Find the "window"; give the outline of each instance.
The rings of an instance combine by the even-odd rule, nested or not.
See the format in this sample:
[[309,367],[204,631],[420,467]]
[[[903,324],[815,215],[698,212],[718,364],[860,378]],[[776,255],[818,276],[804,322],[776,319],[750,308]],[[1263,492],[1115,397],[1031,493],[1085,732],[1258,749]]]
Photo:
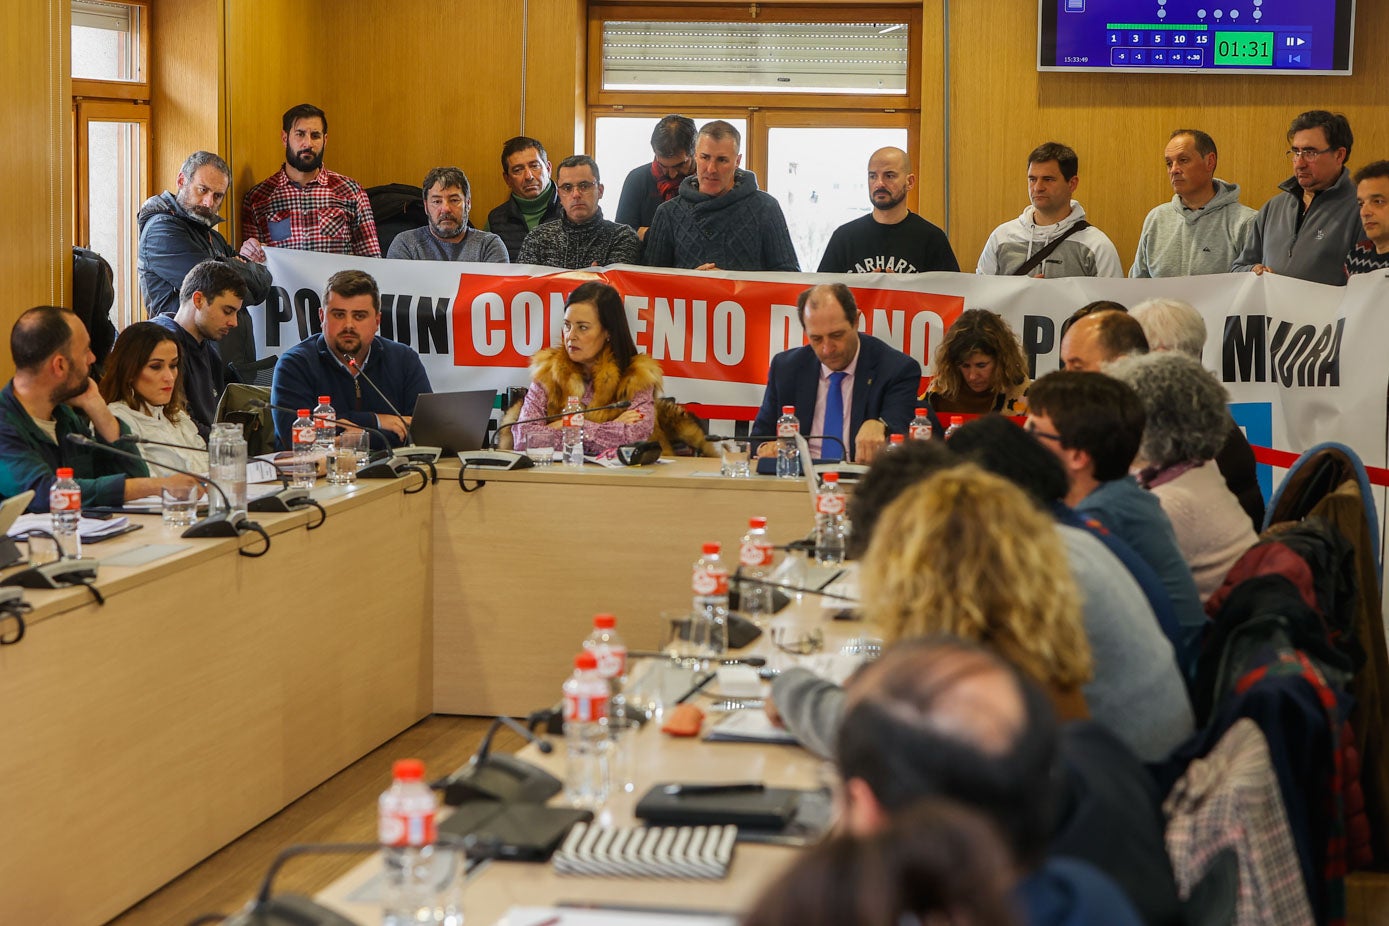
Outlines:
[[[612,218],[628,171],[651,160],[649,134],[660,116],[681,112],[701,124],[712,119],[727,119],[743,132],[743,167],[757,175],[759,186],[781,202],[803,270],[816,268],[833,228],[870,210],[865,176],[869,155],[879,147],[894,145],[915,153],[920,119],[920,7],[759,7],[638,7],[592,3],[589,15],[588,139],[604,177],[606,214]],[[915,190],[908,203],[916,207]]]
[[102,254],[114,269],[116,297],[111,316],[118,328],[143,318],[136,275],[136,213],[150,190],[150,117],[148,76],[148,10],[145,2],[107,2],[103,0],[72,0],[71,51],[75,157],[75,187],[74,242]]

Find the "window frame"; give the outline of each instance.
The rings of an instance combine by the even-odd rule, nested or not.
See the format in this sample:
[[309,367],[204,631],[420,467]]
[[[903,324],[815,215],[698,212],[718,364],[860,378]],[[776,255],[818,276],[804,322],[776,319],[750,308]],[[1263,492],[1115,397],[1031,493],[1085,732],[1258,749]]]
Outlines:
[[[593,2],[588,7],[588,27],[586,97],[588,108],[617,106],[665,108],[663,113],[740,108],[900,111],[920,112],[922,66],[920,37],[923,21],[921,5],[871,5],[845,4],[841,6],[785,5],[716,6],[712,5],[665,6]],[[819,93],[744,91],[604,90],[602,83],[602,26],[606,20],[643,20],[677,22],[706,21],[716,22],[753,21],[782,22],[858,22],[869,20],[905,23],[910,31],[906,94]]]
[[138,81],[119,81],[85,78],[71,78],[71,94],[75,102],[79,98],[111,100],[127,100],[148,103],[151,95],[149,78],[150,68],[149,44],[150,40],[150,9],[149,0],[104,0],[117,5],[139,9],[137,40],[138,71],[142,79]]

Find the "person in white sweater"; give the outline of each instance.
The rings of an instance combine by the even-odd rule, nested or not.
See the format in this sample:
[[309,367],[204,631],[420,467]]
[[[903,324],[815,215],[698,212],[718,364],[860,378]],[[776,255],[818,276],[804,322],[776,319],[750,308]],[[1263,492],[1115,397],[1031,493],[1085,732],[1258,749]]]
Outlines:
[[1202,602],[1220,587],[1231,567],[1257,540],[1250,521],[1213,461],[1228,435],[1227,391],[1196,359],[1170,351],[1124,358],[1108,366],[1105,373],[1129,385],[1139,397],[1147,417],[1136,466],[1138,483],[1155,495],[1171,522],[1181,552],[1191,568]]
[[166,466],[201,474],[208,471],[209,463],[206,445],[185,408],[182,378],[179,369],[179,348],[174,336],[168,329],[150,322],[138,322],[129,326],[120,334],[106,362],[105,371],[100,383],[100,392],[114,416],[126,425],[133,436],[161,442],[157,444],[137,444],[131,449],[139,452],[150,466],[153,475],[167,475]]

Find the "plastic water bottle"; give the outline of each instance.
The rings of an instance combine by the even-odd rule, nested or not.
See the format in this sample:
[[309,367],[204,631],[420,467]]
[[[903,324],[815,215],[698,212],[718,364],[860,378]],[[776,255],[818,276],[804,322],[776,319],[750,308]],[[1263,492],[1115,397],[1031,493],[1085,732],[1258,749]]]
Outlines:
[[393,764],[393,783],[379,798],[378,839],[383,848],[385,875],[382,895],[383,923],[387,926],[404,926],[421,922],[435,922],[435,893],[432,874],[432,850],[428,848],[436,839],[435,817],[436,807],[435,795],[424,781],[424,763],[418,759],[400,759]]
[[593,616],[594,630],[584,642],[584,648],[595,656],[597,673],[608,682],[614,706],[622,699],[627,673],[627,661],[628,647],[615,630],[616,616],[607,612]]
[[292,437],[291,483],[293,487],[312,488],[316,480],[316,465],[311,456],[316,447],[318,438],[317,427],[308,409],[299,409],[297,418],[293,424],[291,433]]
[[569,396],[565,405],[562,432],[562,456],[565,464],[576,467],[582,467],[584,463],[583,432],[585,417],[581,410],[583,406],[578,396]]
[[[741,538],[739,550],[739,561],[744,578],[764,581],[770,573],[773,561],[773,548],[766,531],[767,518],[761,516],[749,518],[749,531]],[[740,583],[740,609],[760,627],[771,617],[773,590],[768,586],[753,582]]]
[[837,565],[844,561],[846,533],[845,518],[846,499],[838,483],[839,473],[829,472],[824,475],[816,497],[815,558],[820,565]]
[[313,410],[313,419],[316,431],[315,449],[326,454],[333,450],[337,431],[336,424],[336,412],[332,405],[330,396],[322,395],[318,397],[318,404]]
[[59,558],[74,558],[81,556],[81,541],[79,531],[82,503],[81,491],[71,468],[64,467],[56,470],[56,478],[50,489],[51,532],[59,552]]
[[900,447],[904,445],[906,439],[905,435],[899,434],[891,434],[889,438],[887,449],[891,450]]
[[788,405],[782,407],[782,414],[776,421],[777,445],[777,458],[776,473],[779,478],[797,478],[801,475],[798,446],[795,439],[799,432],[799,421],[794,413],[794,406]]
[[720,556],[721,546],[718,542],[709,542],[702,545],[702,555],[693,565],[692,590],[691,641],[696,644],[701,656],[714,657],[722,655],[727,647],[727,624],[729,607],[728,588],[728,571]]
[[915,416],[909,426],[908,434],[911,440],[928,440],[934,438],[933,430],[927,408],[915,408]]
[[564,731],[566,746],[565,798],[572,806],[596,809],[605,802],[609,788],[606,752],[608,745],[607,719],[610,690],[608,682],[599,675],[597,660],[593,652],[586,650],[574,658],[575,672],[563,686],[564,706]]
[[226,502],[216,490],[210,491],[209,504],[209,514],[223,513],[234,522],[244,517],[247,511],[247,445],[240,425],[228,422],[220,422],[213,425],[208,442],[209,464],[209,477],[226,495]]
[[948,440],[964,425],[964,417],[960,415],[953,415],[949,417],[950,423],[946,430],[944,437]]

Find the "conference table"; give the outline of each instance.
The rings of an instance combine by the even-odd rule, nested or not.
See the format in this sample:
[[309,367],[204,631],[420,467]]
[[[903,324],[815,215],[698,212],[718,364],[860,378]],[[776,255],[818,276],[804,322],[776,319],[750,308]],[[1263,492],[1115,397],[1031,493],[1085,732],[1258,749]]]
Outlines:
[[630,646],[645,649],[658,643],[661,610],[688,606],[688,573],[702,541],[719,539],[732,554],[750,515],[766,515],[778,543],[804,535],[811,523],[810,503],[801,481],[720,478],[717,460],[681,460],[630,470],[545,468],[487,473],[478,488],[468,467],[462,492],[457,462],[440,462],[438,484],[415,494],[416,477],[314,488],[328,516],[316,530],[317,511],[253,515],[273,541],[264,558],[243,557],[263,543],[258,537],[184,540],[155,515],[131,515],[142,528],[85,550],[102,561],[96,585],[107,602],[101,606],[84,587],[24,592],[33,609],[23,641],[0,649],[0,699],[8,715],[0,753],[0,922],[103,923],[430,713],[526,712],[553,702],[597,611],[613,611]]
[[[463,913],[469,926],[493,926],[512,908],[580,905],[602,910],[643,910],[653,917],[657,911],[683,910],[725,914],[735,917],[744,912],[796,857],[798,848],[776,845],[739,843],[726,878],[717,880],[574,876],[557,873],[551,864],[489,861],[468,874],[461,891]],[[628,826],[639,824],[633,813],[638,799],[655,783],[716,783],[759,781],[768,786],[814,790],[834,786],[833,765],[796,745],[722,742],[663,734],[659,718],[643,727],[634,741],[634,790],[611,795],[594,819],[603,825]],[[856,652],[877,631],[861,623],[831,619],[836,607],[824,607],[819,599],[807,596],[773,618],[769,630],[747,648],[730,655],[762,657],[777,668],[834,658],[842,675],[845,657],[830,657],[843,647]],[[361,864],[319,894],[316,900],[357,923],[379,922],[382,867],[379,855]],[[799,638],[816,629],[824,641],[820,653],[810,656],[789,655],[772,643],[773,628],[787,638]],[[554,749],[548,756],[532,745],[524,748],[518,755],[563,779],[564,745],[562,737],[550,736]],[[704,733],[724,715],[715,708],[722,698],[719,675],[691,701],[705,710]],[[646,660],[633,674],[650,670],[658,660]],[[562,794],[550,803],[563,804]]]

